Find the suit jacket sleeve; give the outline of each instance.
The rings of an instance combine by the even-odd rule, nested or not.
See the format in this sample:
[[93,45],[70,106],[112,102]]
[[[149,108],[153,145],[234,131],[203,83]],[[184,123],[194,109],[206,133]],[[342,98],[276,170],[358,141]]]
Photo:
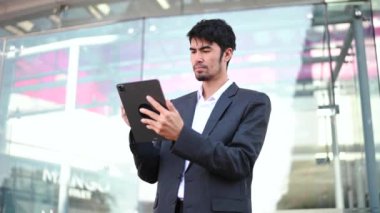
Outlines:
[[252,175],[253,167],[262,147],[265,137],[271,109],[269,97],[262,93],[257,93],[253,96],[247,98],[251,100],[242,104],[239,102],[247,97],[241,98],[229,107],[220,120],[213,131],[208,135],[202,135],[193,130],[188,126],[183,128],[178,139],[175,143],[172,149],[173,153],[205,168],[210,172],[227,179],[236,180]]
[[158,176],[159,165],[160,155],[159,146],[160,148],[160,142],[135,143],[132,132],[130,132],[130,148],[134,158],[135,165],[137,169],[139,177],[143,180],[149,183],[153,183],[157,182]]

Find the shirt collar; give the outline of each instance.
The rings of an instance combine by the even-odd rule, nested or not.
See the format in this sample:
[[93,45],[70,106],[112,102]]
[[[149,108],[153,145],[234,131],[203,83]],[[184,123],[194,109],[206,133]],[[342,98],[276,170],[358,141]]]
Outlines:
[[[209,97],[206,101],[210,100],[208,101],[214,100],[218,100],[222,94],[226,91],[229,86],[233,84],[233,80],[232,82],[229,78],[214,94]],[[198,89],[197,93],[198,101],[202,98],[203,98],[202,94],[203,92],[202,86]]]

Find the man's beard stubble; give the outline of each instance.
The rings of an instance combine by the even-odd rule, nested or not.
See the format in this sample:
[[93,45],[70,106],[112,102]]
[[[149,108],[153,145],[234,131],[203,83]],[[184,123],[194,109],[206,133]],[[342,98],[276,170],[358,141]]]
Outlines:
[[[198,75],[194,73],[197,80],[200,81],[208,81],[212,79],[212,76],[211,76],[206,73],[202,73],[199,75]],[[222,61],[222,53],[219,59],[219,67]],[[201,65],[204,66],[202,67],[207,69],[208,67],[205,65]],[[193,70],[195,70],[195,66],[193,66]]]
[[206,75],[202,75],[201,73],[201,75],[197,75],[195,74],[197,80],[200,81],[207,81],[211,78],[210,77]]
[[[197,80],[200,81],[206,81],[210,79],[210,75],[209,77],[207,73],[200,73],[198,76],[195,71],[196,67],[196,66],[193,66],[194,74]],[[197,66],[201,66],[203,68],[207,70],[207,66],[205,65],[197,65]]]

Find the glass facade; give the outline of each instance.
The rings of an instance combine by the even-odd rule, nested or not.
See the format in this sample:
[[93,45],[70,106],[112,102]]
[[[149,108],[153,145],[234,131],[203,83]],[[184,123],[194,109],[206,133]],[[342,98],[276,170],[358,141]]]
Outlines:
[[[309,209],[324,211],[341,209],[370,211],[371,187],[379,191],[380,185],[372,185],[369,175],[365,136],[368,129],[364,128],[362,107],[370,107],[371,115],[375,160],[375,170],[379,170],[380,120],[379,70],[378,66],[380,38],[380,7],[375,1],[360,4],[358,8],[365,18],[361,24],[365,49],[364,56],[357,48],[358,36],[350,31],[355,13],[354,6],[347,3],[293,6],[139,19],[98,26],[86,26],[80,28],[21,37],[7,38],[0,42],[2,47],[0,85],[0,212],[12,213],[31,212],[36,213],[65,212],[110,212],[114,213],[151,212],[156,187],[138,180],[128,143],[129,130],[120,117],[120,104],[115,85],[121,82],[158,78],[161,82],[166,98],[171,99],[197,89],[201,85],[194,78],[191,68],[186,32],[198,21],[204,18],[223,18],[233,27],[237,37],[237,48],[229,68],[229,77],[241,87],[264,91],[271,99],[273,108],[266,140],[261,154],[255,167],[252,194],[254,212],[291,212],[296,210]],[[363,106],[363,92],[359,78],[358,62],[366,56],[370,101]],[[347,46],[344,42],[351,34],[352,39]],[[336,73],[337,78],[332,85],[331,76]],[[341,69],[335,69],[341,62]],[[342,54],[346,48],[348,54]]]
[[[380,90],[378,85],[380,85],[380,74],[379,76],[380,68],[380,25],[380,1],[371,0],[371,5],[373,13],[372,14],[372,23],[374,27],[373,33],[374,37],[374,40],[370,40],[371,49],[372,53],[372,58],[369,59],[377,62],[377,68],[378,72],[377,79],[373,78],[370,82],[370,87],[374,89],[371,90],[371,97],[372,95],[371,102],[373,111],[373,117],[375,118],[380,116],[380,102],[378,97],[380,96]],[[380,162],[380,157],[378,157],[380,154],[380,149],[378,148],[380,145],[380,131],[375,131],[374,134],[375,134],[376,152],[376,156],[377,162]],[[380,121],[377,119],[373,119],[374,121],[375,128],[380,129]],[[380,172],[380,165],[378,171],[376,172]]]

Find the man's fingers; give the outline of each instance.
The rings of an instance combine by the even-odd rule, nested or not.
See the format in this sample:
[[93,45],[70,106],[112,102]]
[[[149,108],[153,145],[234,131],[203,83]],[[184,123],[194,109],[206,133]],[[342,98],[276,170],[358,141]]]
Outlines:
[[166,109],[158,102],[153,98],[151,96],[147,96],[147,99],[150,104],[159,112],[161,113],[165,111]]
[[149,117],[154,120],[158,120],[159,115],[156,113],[145,108],[140,108],[140,109],[139,111],[144,114],[148,116]]
[[169,111],[173,111],[176,112],[177,111],[174,105],[170,100],[166,100],[166,106],[167,106]]
[[156,127],[155,128],[155,124],[153,120],[147,119],[141,119],[141,121],[146,127],[147,128],[156,132],[157,134],[158,132],[158,131]]

